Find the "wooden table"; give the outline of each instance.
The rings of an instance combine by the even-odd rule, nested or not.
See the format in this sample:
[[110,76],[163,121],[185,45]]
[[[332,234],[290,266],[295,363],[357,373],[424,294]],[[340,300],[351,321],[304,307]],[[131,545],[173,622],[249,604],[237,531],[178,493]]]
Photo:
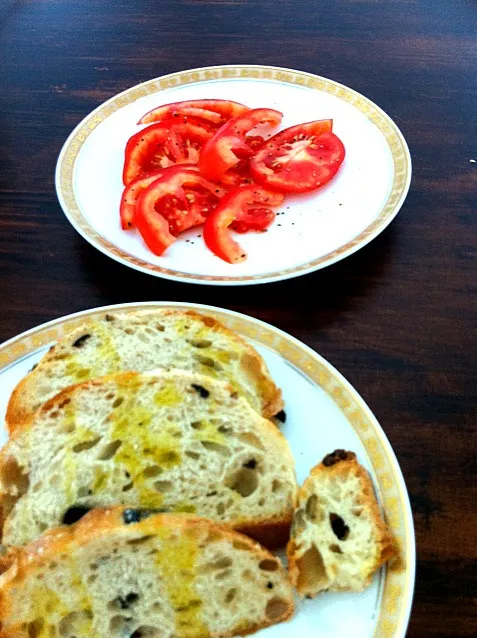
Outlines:
[[[167,300],[211,303],[247,313],[272,323],[306,342],[337,366],[369,403],[388,435],[400,461],[410,493],[417,533],[418,563],[415,601],[408,636],[477,637],[477,427],[474,410],[477,384],[475,338],[476,244],[477,142],[477,6],[474,0],[133,0],[4,0],[0,7],[0,140],[1,290],[0,339],[6,339],[45,320],[98,305],[143,300]],[[125,88],[152,77],[187,68],[226,63],[263,63],[310,71],[352,86],[379,104],[394,118],[408,140],[414,164],[413,182],[406,203],[391,227],[362,251],[328,269],[293,281],[256,287],[217,288],[174,283],[153,278],[125,268],[97,252],[75,232],[61,212],[54,190],[54,165],[63,142],[74,126],[97,105]]]

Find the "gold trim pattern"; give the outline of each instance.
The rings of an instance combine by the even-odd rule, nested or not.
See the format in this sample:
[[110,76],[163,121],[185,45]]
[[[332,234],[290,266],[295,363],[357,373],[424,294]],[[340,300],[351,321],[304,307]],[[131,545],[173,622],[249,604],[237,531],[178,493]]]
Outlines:
[[373,467],[377,481],[377,490],[387,520],[400,552],[399,560],[392,564],[385,573],[380,611],[374,634],[376,638],[404,638],[410,610],[414,579],[414,539],[412,519],[407,494],[397,462],[381,428],[363,400],[341,375],[319,355],[297,340],[272,326],[250,317],[218,308],[196,304],[156,302],[147,302],[138,304],[124,304],[93,309],[58,319],[39,326],[7,342],[0,346],[0,370],[42,347],[58,340],[68,331],[80,326],[85,320],[111,311],[128,313],[140,310],[168,307],[193,310],[213,316],[243,336],[271,349],[280,355],[325,391],[343,412],[360,438]]
[[[357,92],[336,82],[308,73],[283,68],[255,65],[223,66],[209,67],[175,73],[145,82],[129,89],[101,105],[79,124],[67,140],[59,157],[56,174],[57,193],[64,212],[80,234],[102,252],[122,263],[154,275],[189,282],[230,284],[263,282],[292,277],[322,268],[351,254],[377,236],[392,220],[400,209],[408,190],[410,181],[410,158],[406,143],[398,128],[388,115],[371,101]],[[281,82],[305,87],[334,95],[355,107],[376,125],[388,143],[393,158],[394,176],[390,193],[378,217],[356,237],[335,250],[312,261],[287,269],[258,275],[226,276],[199,275],[176,271],[153,264],[133,256],[119,248],[101,235],[90,225],[81,212],[74,192],[73,181],[75,162],[84,143],[93,130],[115,111],[145,96],[175,87],[209,80],[232,79],[257,79]]]

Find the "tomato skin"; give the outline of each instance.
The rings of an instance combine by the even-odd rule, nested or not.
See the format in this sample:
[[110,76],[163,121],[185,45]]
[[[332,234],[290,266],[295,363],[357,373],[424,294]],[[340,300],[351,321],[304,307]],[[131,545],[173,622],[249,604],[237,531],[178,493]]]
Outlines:
[[241,114],[249,110],[247,106],[233,101],[217,99],[211,99],[209,100],[190,100],[171,103],[157,107],[147,113],[139,120],[138,124],[147,124],[173,118],[187,118],[191,117],[200,120],[204,120],[214,126],[220,126],[228,120]]
[[123,230],[128,230],[133,229],[135,225],[134,220],[137,201],[144,190],[153,182],[162,177],[173,175],[175,172],[186,169],[196,173],[198,172],[198,167],[191,164],[182,164],[179,166],[173,166],[140,176],[128,184],[124,189],[120,205],[120,214],[121,226]]
[[256,182],[272,190],[287,193],[298,193],[312,191],[326,184],[337,172],[345,157],[345,149],[340,139],[331,132],[332,126],[332,120],[322,120],[297,125],[284,130],[270,138],[265,144],[261,146],[250,160],[250,166],[251,172]]
[[123,175],[123,182],[125,186],[141,175],[173,165],[187,163],[197,163],[200,149],[213,134],[213,129],[194,121],[181,122],[177,123],[168,120],[150,126],[140,131],[131,137],[126,145]]
[[[157,255],[161,255],[175,240],[174,229],[177,234],[186,229],[203,223],[206,217],[205,211],[190,207],[188,196],[198,189],[209,192],[217,201],[223,193],[216,185],[211,183],[192,171],[186,169],[176,171],[171,175],[166,175],[155,180],[146,188],[137,201],[135,216],[135,221],[138,229],[149,248]],[[166,214],[158,212],[159,205],[163,203],[163,209],[167,211],[171,203],[178,209],[177,203],[182,203],[181,214],[169,219]],[[186,192],[189,188],[192,192]]]
[[268,221],[268,225],[272,222],[275,216],[269,207],[280,205],[284,199],[283,195],[270,192],[256,185],[249,185],[236,188],[223,197],[217,207],[207,218],[204,225],[203,236],[205,243],[212,252],[222,259],[230,263],[240,263],[246,259],[246,254],[237,242],[232,238],[229,228],[233,225],[237,225],[237,229],[241,232],[258,228],[254,226],[253,214],[254,204],[263,204],[259,209],[262,218],[259,223],[261,231],[265,229],[264,221]]
[[200,154],[199,163],[199,168],[202,175],[212,181],[220,181],[221,176],[229,169],[235,166],[242,159],[253,156],[254,151],[253,147],[257,136],[252,136],[251,144],[247,143],[246,133],[260,124],[278,125],[282,121],[283,114],[276,110],[264,108],[260,109],[252,109],[230,120],[220,128],[205,144]]

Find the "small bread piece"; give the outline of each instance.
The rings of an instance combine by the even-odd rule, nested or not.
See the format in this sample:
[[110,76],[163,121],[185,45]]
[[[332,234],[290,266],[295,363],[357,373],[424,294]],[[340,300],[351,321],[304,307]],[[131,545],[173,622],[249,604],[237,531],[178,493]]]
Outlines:
[[271,378],[265,363],[257,351],[238,335],[213,318],[196,313],[169,309],[155,309],[128,313],[108,314],[85,322],[83,326],[66,335],[43,357],[35,368],[18,384],[9,401],[6,417],[7,427],[11,433],[18,424],[28,419],[39,406],[68,386],[109,374],[131,370],[142,372],[158,368],[169,369],[173,368],[194,371],[227,381],[246,397],[252,406],[266,418],[270,418],[284,408],[281,393]]
[[313,597],[322,590],[335,591],[361,591],[370,583],[373,573],[394,555],[394,545],[386,525],[382,519],[369,474],[358,462],[354,453],[336,449],[332,454],[328,454],[321,463],[315,466],[299,491],[298,506],[294,516],[290,541],[287,550],[291,579],[301,596]]
[[163,508],[167,511],[188,512],[227,523],[272,546],[287,543],[297,492],[293,459],[287,441],[275,425],[262,417],[228,384],[197,373],[159,370],[147,373],[119,373],[67,388],[40,408],[31,421],[18,429],[0,453],[0,513],[4,544],[22,545],[36,538],[47,529],[74,522],[90,508],[118,505],[145,508]]
[[12,564],[0,578],[0,638],[25,638],[53,636],[84,638],[223,638],[247,634],[288,619],[294,611],[292,586],[279,560],[251,539],[216,523],[187,515],[156,514],[121,508],[93,510],[72,527],[48,532],[36,542],[7,556],[3,562]]

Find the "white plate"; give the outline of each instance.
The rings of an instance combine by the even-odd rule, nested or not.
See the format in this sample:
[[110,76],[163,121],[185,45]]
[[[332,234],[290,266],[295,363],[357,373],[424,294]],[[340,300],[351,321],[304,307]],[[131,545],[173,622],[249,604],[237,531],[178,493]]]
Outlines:
[[[70,222],[85,239],[105,254],[128,266],[156,276],[196,283],[237,285],[270,282],[298,276],[327,266],[353,253],[382,232],[398,212],[408,191],[411,175],[411,162],[406,142],[394,122],[375,104],[355,91],[337,83],[311,74],[281,68],[260,66],[219,66],[180,72],[149,81],[127,90],[98,107],[77,126],[64,145],[57,164],[56,183],[59,201]],[[266,234],[249,233],[239,239],[249,256],[243,263],[231,265],[216,257],[205,246],[199,229],[188,231],[160,257],[153,255],[136,231],[122,231],[119,222],[119,204],[123,186],[121,180],[125,146],[129,137],[140,129],[136,124],[141,116],[155,106],[175,101],[202,98],[222,98],[242,102],[251,107],[271,107],[284,112],[283,127],[317,119],[332,118],[334,130],[346,146],[346,158],[338,174],[327,186],[315,193],[287,198],[277,219]]]
[[[65,329],[81,324],[84,318],[112,311],[130,312],[145,308],[164,307],[192,309],[213,316],[248,339],[264,357],[274,379],[284,392],[287,419],[282,429],[289,442],[296,461],[298,482],[303,482],[312,467],[327,453],[337,448],[355,450],[360,461],[370,472],[385,515],[400,551],[400,560],[387,569],[382,569],[375,577],[370,587],[362,593],[325,593],[312,600],[299,601],[292,621],[263,630],[257,634],[269,638],[289,638],[290,634],[302,638],[332,637],[337,638],[404,638],[411,608],[415,571],[415,543],[412,517],[407,492],[399,466],[389,443],[377,421],[361,397],[334,367],[305,345],[280,330],[253,318],[226,310],[197,304],[163,303],[152,302],[96,308],[52,321],[24,333],[0,346],[0,415],[4,416],[9,395],[17,383],[63,333]],[[8,436],[3,430],[1,444]]]

